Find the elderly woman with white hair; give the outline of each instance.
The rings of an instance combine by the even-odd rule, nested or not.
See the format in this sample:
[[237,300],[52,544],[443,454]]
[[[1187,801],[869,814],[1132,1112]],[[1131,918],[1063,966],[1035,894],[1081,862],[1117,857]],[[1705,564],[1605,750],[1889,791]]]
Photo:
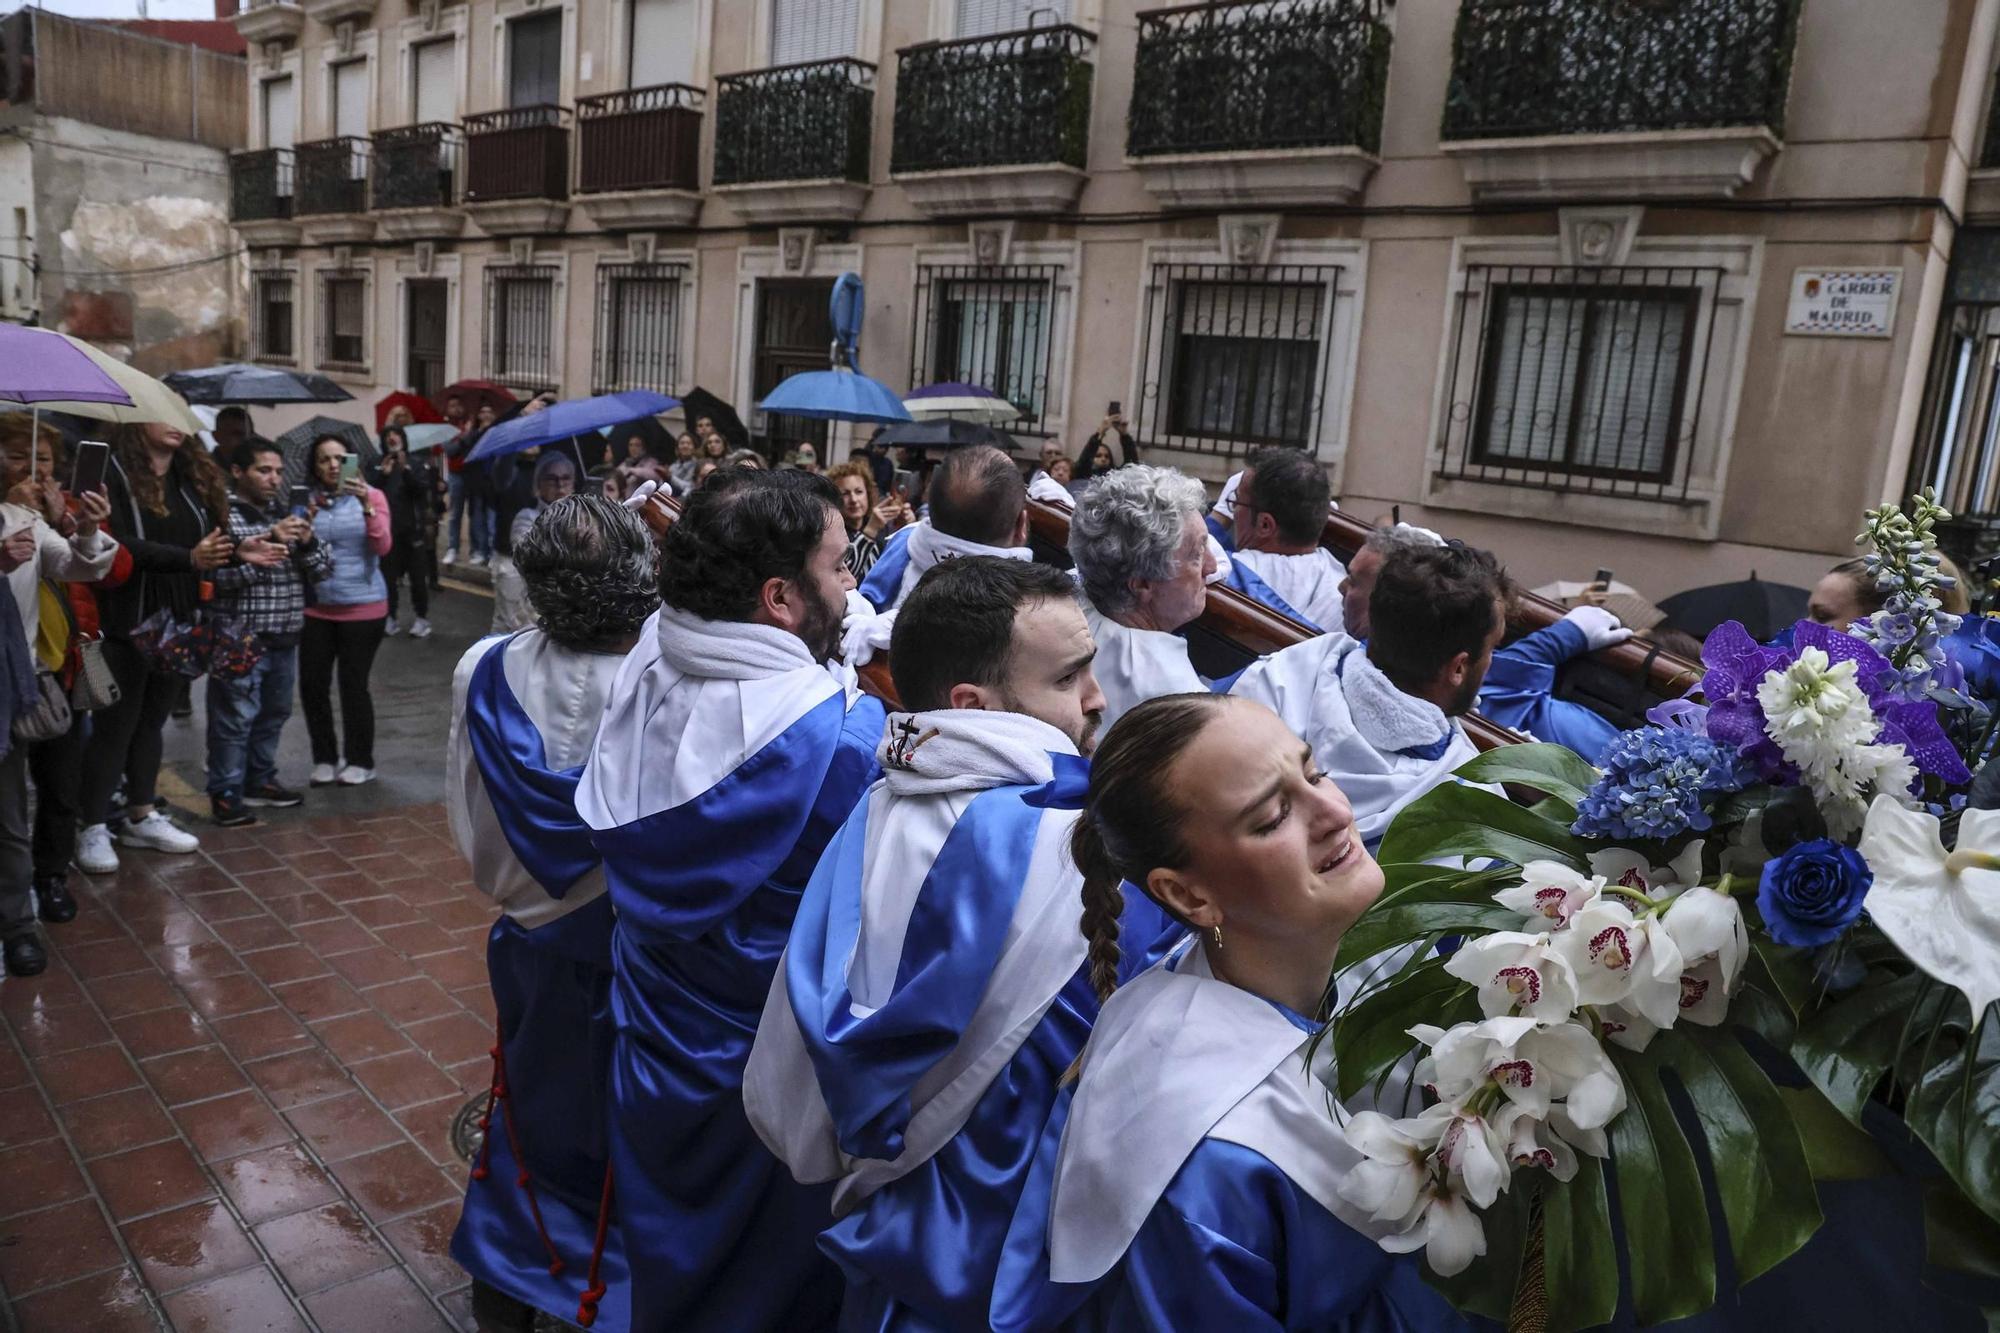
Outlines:
[[1215,568],[1203,515],[1205,493],[1199,481],[1171,469],[1133,464],[1104,474],[1079,497],[1070,527],[1069,548],[1087,601],[1086,618],[1098,649],[1092,668],[1105,697],[1104,727],[1148,698],[1209,688],[1190,664],[1186,643],[1174,632],[1200,616],[1206,603],[1206,581]]
[[578,474],[577,464],[569,453],[561,450],[546,450],[538,458],[531,477],[536,502],[515,512],[503,541],[496,542],[496,555],[491,565],[494,593],[494,608],[489,633],[510,633],[534,622],[526,585],[512,558],[513,546],[529,532],[540,515],[556,502],[575,493]]

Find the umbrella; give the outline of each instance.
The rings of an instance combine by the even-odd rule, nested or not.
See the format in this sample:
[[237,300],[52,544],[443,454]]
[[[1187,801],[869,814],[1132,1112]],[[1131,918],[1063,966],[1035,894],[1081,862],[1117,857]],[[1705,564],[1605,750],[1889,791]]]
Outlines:
[[119,384],[69,340],[48,336],[46,331],[10,324],[0,324],[0,400],[29,404],[65,401],[131,406],[132,400]]
[[902,401],[912,417],[920,421],[947,417],[994,426],[1017,419],[1022,415],[1020,409],[991,390],[970,383],[948,382],[928,386],[914,391]]
[[545,410],[495,425],[482,436],[468,457],[468,461],[480,461],[554,442],[645,416],[667,411],[678,405],[678,400],[651,391],[630,391],[554,404]]
[[403,407],[410,412],[414,423],[437,423],[443,421],[440,412],[426,399],[416,394],[405,391],[397,391],[385,396],[375,404],[375,421],[377,434],[385,427],[388,414],[397,407]]
[[309,479],[310,450],[317,440],[328,435],[339,437],[367,465],[374,463],[378,452],[364,427],[354,423],[317,415],[280,435],[275,441],[284,457],[288,485],[306,484]]
[[973,445],[990,445],[1012,453],[1016,445],[1013,437],[988,425],[952,418],[918,420],[888,426],[876,434],[873,442],[888,446],[912,448],[952,448]]
[[1766,641],[1804,616],[1810,595],[1809,589],[1757,579],[1754,571],[1748,580],[1691,589],[1668,597],[1659,604],[1668,626],[1702,639],[1721,623],[1736,619],[1759,641]]
[[164,377],[164,382],[190,402],[217,404],[274,405],[284,403],[339,402],[352,400],[352,395],[322,374],[265,366],[231,363],[199,370],[175,372]]
[[817,419],[883,423],[905,422],[912,419],[895,393],[874,379],[855,371],[844,368],[800,373],[783,380],[757,407],[766,412]]
[[1615,580],[1606,585],[1573,581],[1556,581],[1535,589],[1534,593],[1560,603],[1568,610],[1586,604],[1596,604],[1614,613],[1625,626],[1641,632],[1654,628],[1666,618],[1663,612],[1630,585]]
[[492,404],[498,420],[518,407],[518,400],[512,391],[494,381],[482,379],[468,379],[453,383],[440,392],[433,401],[441,414],[450,397],[456,396],[462,399],[469,420],[482,404]]
[[735,447],[747,446],[750,434],[740,417],[731,405],[700,386],[696,386],[681,398],[682,411],[688,429],[691,433],[695,422],[705,416],[711,420],[719,433]]
[[184,399],[159,380],[136,369],[80,339],[49,330],[33,330],[39,336],[64,342],[83,354],[127,395],[129,406],[113,402],[67,399],[36,404],[41,410],[58,411],[93,420],[121,424],[159,421],[191,434],[205,429]]
[[441,448],[459,434],[458,428],[444,423],[419,423],[402,428],[409,449],[413,452]]

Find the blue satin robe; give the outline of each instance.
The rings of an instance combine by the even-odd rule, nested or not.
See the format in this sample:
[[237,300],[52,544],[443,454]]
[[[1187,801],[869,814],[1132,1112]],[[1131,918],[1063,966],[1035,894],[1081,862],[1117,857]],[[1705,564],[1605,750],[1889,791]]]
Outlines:
[[836,692],[696,800],[595,835],[619,915],[613,946],[616,1042],[610,1079],[611,1139],[618,1219],[632,1275],[623,1293],[615,1285],[600,1311],[599,1328],[628,1327],[641,1333],[796,1333],[832,1327],[840,1298],[839,1274],[813,1244],[830,1216],[830,1186],[799,1186],[753,1133],[740,1103],[743,1069],[803,889],[823,848],[878,772],[874,756],[886,719],[880,701],[863,697],[850,708]]
[[1478,701],[1481,715],[1504,726],[1531,732],[1537,739],[1566,746],[1591,762],[1596,760],[1620,731],[1613,723],[1580,704],[1554,698],[1557,668],[1588,649],[1584,632],[1572,623],[1558,621],[1495,651]]
[[885,541],[874,565],[858,586],[860,592],[880,613],[895,606],[910,559],[908,542],[915,525],[911,524],[897,530]]

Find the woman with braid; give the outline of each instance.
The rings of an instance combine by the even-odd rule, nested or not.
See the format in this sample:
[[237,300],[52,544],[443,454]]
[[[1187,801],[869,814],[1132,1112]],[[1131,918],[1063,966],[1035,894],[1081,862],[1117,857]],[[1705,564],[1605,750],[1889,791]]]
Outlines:
[[[1145,701],[1114,725],[1094,759],[1087,802],[1070,844],[1083,884],[1091,978],[1106,999],[1073,1086],[1055,1104],[1007,1241],[990,1312],[995,1330],[1443,1330],[1464,1327],[1460,1316],[1421,1280],[1414,1259],[1384,1252],[1336,1187],[1360,1158],[1330,1111],[1330,1046],[1311,1047],[1328,1011],[1327,984],[1341,937],[1381,891],[1384,876],[1360,841],[1350,803],[1319,771],[1308,747],[1267,707],[1231,697],[1187,694]],[[1112,995],[1123,955],[1116,925],[1132,886],[1194,932],[1192,940]]]

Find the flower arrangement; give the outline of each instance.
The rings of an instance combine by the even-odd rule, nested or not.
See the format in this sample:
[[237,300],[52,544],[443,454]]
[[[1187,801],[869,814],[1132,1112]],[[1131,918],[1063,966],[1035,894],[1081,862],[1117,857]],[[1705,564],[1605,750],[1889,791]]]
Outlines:
[[[1820,1224],[1814,1168],[1872,1150],[1859,1125],[1869,1106],[1896,1111],[1944,1172],[1930,1199],[1934,1257],[1973,1219],[1991,1253],[2000,1246],[2000,990],[2000,811],[1963,808],[1994,731],[1952,656],[1959,620],[1943,611],[1933,526],[1949,516],[1923,496],[1867,515],[1868,566],[1890,595],[1882,612],[1846,632],[1802,621],[1780,642],[1760,644],[1733,623],[1708,637],[1700,698],[1664,703],[1590,765],[1561,746],[1523,745],[1492,750],[1401,812],[1380,847],[1389,888],[1342,942],[1341,965],[1393,956],[1401,965],[1348,1001],[1331,1027],[1340,1097],[1373,1093],[1378,1108],[1353,1114],[1347,1132],[1363,1159],[1340,1188],[1393,1252],[1423,1251],[1440,1284],[1464,1308],[1505,1319],[1522,1272],[1540,1270],[1550,1328],[1582,1328],[1611,1319],[1621,1298],[1620,1240],[1632,1307],[1642,1324],[1696,1314],[1715,1300],[1718,1238],[1745,1282],[1797,1251]],[[1727,1236],[1715,1237],[1694,1138],[1702,1139]],[[1536,793],[1532,807],[1505,799],[1490,783]],[[1604,1174],[1615,1164],[1617,1219]],[[1390,1087],[1410,1086],[1398,1115]]]

